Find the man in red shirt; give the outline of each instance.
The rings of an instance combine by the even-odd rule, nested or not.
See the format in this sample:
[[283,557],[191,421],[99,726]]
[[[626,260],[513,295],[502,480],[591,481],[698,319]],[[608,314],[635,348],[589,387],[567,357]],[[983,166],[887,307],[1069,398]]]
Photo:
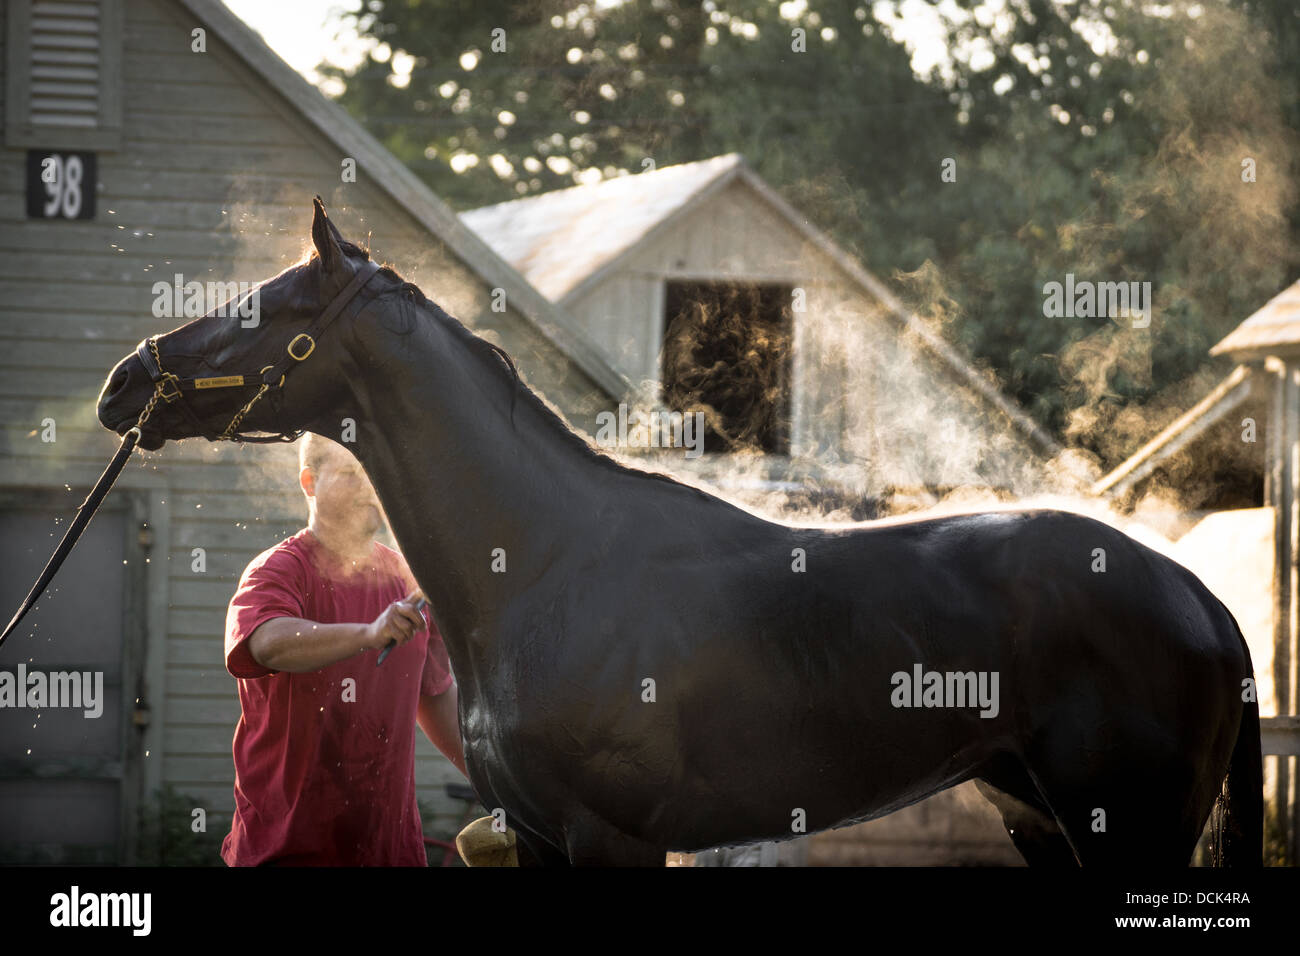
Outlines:
[[[376,495],[357,460],[340,445],[308,433],[300,447],[300,482],[309,504],[308,526],[255,558],[246,569],[228,609],[225,640],[227,670],[238,679],[241,713],[233,741],[236,811],[221,853],[227,865],[427,865],[414,784],[414,727],[417,722],[432,742],[465,774],[457,717],[457,695],[442,637],[413,605],[422,596],[402,555],[373,539],[385,520]],[[380,652],[390,641],[396,644],[380,667],[375,664]]]

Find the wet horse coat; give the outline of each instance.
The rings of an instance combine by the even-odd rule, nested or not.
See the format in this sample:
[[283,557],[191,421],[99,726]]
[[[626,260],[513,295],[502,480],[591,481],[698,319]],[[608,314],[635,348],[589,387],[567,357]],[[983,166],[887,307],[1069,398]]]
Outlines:
[[[1248,650],[1230,613],[1189,571],[1102,523],[1062,511],[1003,512],[822,530],[773,523],[672,479],[629,469],[595,452],[520,384],[507,360],[386,269],[270,400],[251,409],[244,427],[339,435],[342,418],[356,420],[355,452],[377,490],[403,553],[430,600],[459,685],[461,730],[470,780],[486,808],[503,808],[531,863],[662,864],[665,852],[785,837],[884,815],[970,778],[995,802],[1029,862],[1186,864],[1221,787],[1225,797],[1220,842],[1229,862],[1259,863],[1262,827],[1258,709],[1242,695],[1252,671]],[[237,318],[206,317],[158,338],[159,354],[220,369],[265,365],[360,268],[366,255],[339,236],[318,202],[312,232],[318,255],[264,285],[259,329],[241,329]],[[998,706],[899,706],[897,673],[997,675]],[[115,431],[128,429],[152,387],[134,353],[111,372],[100,398],[100,420]],[[194,427],[175,414],[154,417],[141,446],[194,435]],[[225,420],[248,396],[195,397],[200,417]],[[1096,549],[1105,552],[1105,572],[1094,571]]]

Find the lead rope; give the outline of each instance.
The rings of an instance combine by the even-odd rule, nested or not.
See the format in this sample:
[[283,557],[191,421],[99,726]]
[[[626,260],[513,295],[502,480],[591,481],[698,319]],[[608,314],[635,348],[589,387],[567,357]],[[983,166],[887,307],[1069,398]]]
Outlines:
[[163,392],[167,377],[156,384],[154,393],[146,404],[134,426],[126,432],[118,449],[87,497],[83,502],[68,529],[22,604],[0,636],[0,646],[14,630],[43,594],[112,487],[141,437],[141,428],[150,416]]

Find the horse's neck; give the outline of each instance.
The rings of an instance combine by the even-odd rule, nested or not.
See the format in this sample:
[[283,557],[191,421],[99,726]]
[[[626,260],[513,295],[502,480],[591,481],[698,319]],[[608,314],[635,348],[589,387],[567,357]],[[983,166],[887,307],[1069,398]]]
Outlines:
[[503,612],[513,597],[573,541],[591,533],[586,524],[602,491],[591,461],[560,436],[523,394],[516,395],[511,415],[512,382],[491,364],[501,360],[469,347],[448,330],[417,327],[402,346],[407,357],[374,369],[351,386],[363,421],[354,449],[380,497],[401,550],[432,604],[454,660],[473,654],[493,618]]

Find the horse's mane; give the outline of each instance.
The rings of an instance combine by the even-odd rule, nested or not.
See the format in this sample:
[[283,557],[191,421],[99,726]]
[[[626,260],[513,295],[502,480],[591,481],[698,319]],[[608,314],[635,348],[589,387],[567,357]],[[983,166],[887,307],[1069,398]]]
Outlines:
[[[499,361],[488,361],[485,365],[499,375],[510,389],[512,422],[515,402],[519,397],[556,436],[587,461],[618,473],[660,480],[720,503],[724,502],[701,489],[662,472],[651,471],[627,465],[599,451],[570,426],[536,393],[521,380],[515,363],[503,348],[477,335],[427,297],[418,286],[405,279],[391,266],[381,265],[379,273],[396,284],[378,293],[376,300],[397,296],[414,307],[417,315],[423,313],[429,320],[440,322],[473,352],[485,357],[495,357]],[[346,255],[369,260],[369,252],[346,240],[339,243]]]

